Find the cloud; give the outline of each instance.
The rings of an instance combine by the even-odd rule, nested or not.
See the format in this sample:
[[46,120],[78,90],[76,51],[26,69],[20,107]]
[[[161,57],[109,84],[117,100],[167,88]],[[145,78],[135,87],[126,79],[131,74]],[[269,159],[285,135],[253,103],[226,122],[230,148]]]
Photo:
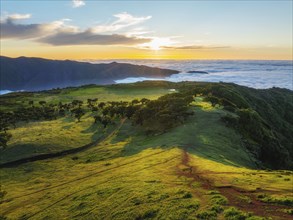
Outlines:
[[72,6],[73,8],[77,8],[80,7],[85,6],[85,2],[82,0],[72,0]]
[[214,46],[198,45],[189,45],[187,46],[163,46],[160,48],[165,49],[170,49],[187,50],[191,50],[208,49],[220,49],[231,48],[228,46]]
[[44,43],[56,46],[73,45],[134,45],[148,42],[151,40],[146,38],[128,37],[124,35],[114,34],[108,35],[102,34],[98,34],[89,29],[88,30],[81,32],[59,32],[53,35],[50,35],[46,37],[38,39],[38,41]]
[[71,31],[76,30],[76,28],[65,24],[66,19],[49,23],[37,24],[19,24],[15,22],[16,20],[29,18],[30,16],[26,15],[22,15],[14,14],[15,15],[10,15],[5,19],[0,21],[1,27],[1,31],[0,33],[1,39],[7,39],[11,38],[18,39],[28,39],[37,38],[51,34],[59,30],[64,30]]
[[113,23],[103,25],[99,25],[95,27],[93,27],[93,31],[101,33],[106,32],[114,32],[118,30],[124,29],[124,28],[136,25],[146,21],[147,20],[151,19],[152,16],[138,17],[136,17],[132,15],[125,12],[124,13],[120,13],[113,16],[116,18],[116,21],[112,22]]
[[18,20],[31,18],[31,14],[10,14],[12,15],[8,15],[7,18],[9,20]]
[[130,30],[125,33],[127,37],[128,36],[141,36],[149,34],[150,36],[150,34],[154,34],[154,31],[148,31],[141,27],[137,27],[139,28],[134,28]]
[[[143,37],[139,37],[139,35],[131,35],[115,33],[115,31],[140,23],[150,18],[150,16],[144,17],[135,17],[127,13],[120,13],[122,14],[113,15],[118,19],[110,24],[88,28],[84,30],[80,30],[77,26],[72,26],[67,23],[71,19],[64,19],[48,23],[36,24],[27,24],[19,23],[18,20],[23,19],[27,19],[32,16],[29,14],[14,14],[6,16],[6,18],[1,20],[1,39],[30,39],[34,41],[48,44],[56,46],[69,45],[137,45],[146,43],[151,41],[151,38]],[[111,31],[113,33],[107,33]]]

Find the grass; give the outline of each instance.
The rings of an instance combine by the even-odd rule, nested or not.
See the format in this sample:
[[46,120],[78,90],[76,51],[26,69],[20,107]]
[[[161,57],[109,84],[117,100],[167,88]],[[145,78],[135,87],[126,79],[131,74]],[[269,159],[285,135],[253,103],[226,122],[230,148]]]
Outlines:
[[[59,204],[35,216],[36,220],[47,216],[51,218],[61,218],[66,216],[74,219],[82,216],[84,219],[90,219],[97,215],[111,218],[134,219],[157,210],[156,216],[163,216],[167,213],[175,219],[180,216],[183,219],[190,214],[195,212],[199,204],[197,199],[189,196],[187,188],[183,185],[180,187],[169,187],[176,178],[171,175],[174,163],[179,159],[180,151],[176,149],[166,151],[158,150],[146,150],[137,155],[124,158],[119,158],[107,160],[111,165],[105,167],[103,161],[95,162],[90,164],[86,163],[77,163],[69,158],[64,158],[53,161],[47,168],[46,162],[39,162],[33,166],[32,170],[27,171],[28,167],[24,165],[15,169],[17,176],[12,175],[9,169],[2,170],[4,190],[8,192],[5,198],[7,199],[41,189],[50,187],[62,183],[75,180],[76,178],[97,172],[98,174],[84,180],[78,181],[50,190],[31,195],[28,201],[28,197],[17,198],[3,204],[2,210],[14,209],[13,213],[8,216],[12,218],[17,218],[24,215],[28,216],[43,209],[48,205],[64,198]],[[98,172],[112,168],[111,171]],[[45,168],[47,173],[42,173]],[[56,168],[60,169],[52,173]],[[160,204],[164,204],[163,210]],[[129,163],[130,165],[120,166]],[[21,179],[16,177],[21,175]],[[67,171],[70,166],[70,172]]]
[[203,220],[214,220],[218,218],[216,218],[217,216],[217,212],[215,211],[203,211],[199,212],[196,216],[198,219]]
[[224,215],[226,220],[247,220],[245,219],[254,220],[263,220],[265,219],[260,217],[254,216],[250,213],[246,213],[239,210],[233,207],[232,207],[230,208],[229,208],[224,211]]
[[223,197],[225,196],[219,195],[214,195],[211,197],[211,201],[213,204],[220,205],[224,205],[228,204],[228,202],[227,198]]
[[193,107],[194,113],[186,123],[173,129],[167,133],[157,136],[152,136],[146,137],[144,132],[139,127],[135,128],[136,132],[133,131],[133,126],[126,124],[120,131],[118,136],[113,139],[112,143],[122,141],[126,141],[127,143],[124,149],[123,155],[130,155],[135,154],[147,148],[159,146],[165,148],[176,146],[180,146],[187,149],[191,153],[218,162],[228,165],[235,166],[255,167],[254,160],[242,146],[241,137],[232,129],[225,127],[225,125],[221,123],[220,119],[225,113],[222,109],[212,108],[209,103],[204,103],[205,109],[198,107]]
[[286,196],[273,195],[263,194],[259,194],[258,197],[259,200],[264,202],[267,203],[272,203],[276,204],[285,205],[293,207],[293,197],[292,195]]
[[111,128],[103,129],[100,124],[94,124],[94,119],[88,114],[82,118],[81,122],[76,123],[76,120],[70,117],[57,119],[58,120],[36,122],[22,123],[15,129],[10,130],[12,137],[7,148],[1,151],[0,163],[2,163],[41,154],[56,152],[78,147],[85,145],[96,140],[107,132]]
[[[0,201],[0,216],[10,219],[174,219],[264,219],[237,206],[221,191],[221,187],[231,187],[259,195],[258,190],[264,190],[268,193],[258,199],[269,205],[279,204],[289,198],[292,187],[292,171],[282,171],[256,170],[255,159],[243,147],[240,135],[231,128],[226,128],[219,118],[226,113],[220,106],[213,107],[210,103],[203,101],[202,97],[197,97],[191,105],[195,114],[185,123],[164,134],[148,137],[140,127],[133,127],[128,119],[120,129],[94,147],[77,154],[23,164],[13,168],[3,168],[0,172],[1,186]],[[93,119],[87,115],[82,118],[82,122],[77,123],[69,118],[25,124],[19,124],[16,130],[11,130],[13,137],[2,157],[3,161],[40,153],[55,151],[80,146],[97,139],[100,135],[111,133],[93,125]],[[91,87],[67,89],[58,94],[33,93],[34,100],[63,101],[73,99],[84,99],[97,97],[102,101],[130,100],[144,97],[153,99],[168,92],[168,88],[158,86],[150,87],[120,86],[114,87]],[[250,205],[251,199],[250,194],[241,194],[236,198],[244,204]],[[272,215],[277,220],[279,213],[265,210],[266,217]],[[286,205],[280,212],[290,217],[290,209]],[[183,159],[185,150],[189,160],[184,163]],[[209,180],[210,188],[205,187],[204,180]],[[21,103],[23,98],[16,98],[17,102]],[[29,101],[31,96],[24,99]],[[194,168],[191,172],[190,167]]]
[[133,87],[126,85],[121,85],[117,86],[87,86],[74,88],[70,88],[61,90],[57,93],[52,92],[32,93],[18,93],[8,94],[0,97],[0,110],[8,111],[23,106],[28,105],[28,102],[32,100],[37,106],[39,101],[45,101],[48,103],[58,104],[60,101],[65,103],[70,102],[75,99],[81,100],[85,102],[89,99],[98,98],[100,102],[115,101],[131,101],[134,99],[148,98],[149,99],[155,99],[170,92],[168,88],[156,87]]

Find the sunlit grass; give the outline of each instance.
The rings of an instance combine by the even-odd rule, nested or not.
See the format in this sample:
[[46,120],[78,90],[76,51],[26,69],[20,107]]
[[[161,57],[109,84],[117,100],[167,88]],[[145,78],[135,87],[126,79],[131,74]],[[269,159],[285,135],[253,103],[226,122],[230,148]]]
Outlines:
[[23,123],[19,124],[16,129],[12,129],[9,131],[12,135],[12,139],[10,141],[8,146],[5,150],[1,150],[1,162],[5,162],[40,154],[45,153],[58,152],[67,149],[79,147],[87,144],[102,136],[107,130],[103,129],[101,124],[94,124],[94,119],[88,114],[82,118],[81,122],[77,122],[74,118],[69,116],[65,118],[61,118],[56,120],[35,122]]
[[[13,168],[3,168],[0,173],[1,185],[1,190],[6,192],[0,205],[0,214],[12,219],[171,219],[232,219],[236,216],[252,216],[247,211],[232,208],[238,204],[232,204],[227,197],[221,193],[221,187],[231,187],[260,195],[259,200],[264,200],[268,203],[275,203],[279,205],[288,199],[292,201],[290,195],[292,188],[292,171],[282,171],[256,170],[255,160],[243,147],[240,135],[232,129],[225,126],[220,119],[226,112],[219,106],[214,107],[208,102],[203,101],[202,97],[197,97],[192,104],[193,115],[183,124],[163,134],[151,136],[147,136],[142,128],[134,126],[127,119],[122,127],[110,136],[88,150],[79,153],[56,158],[27,163]],[[38,153],[56,151],[80,146],[95,140],[102,135],[108,135],[117,124],[112,126],[109,130],[102,129],[100,125],[93,125],[93,118],[87,113],[80,123],[69,117],[50,121],[36,122],[31,122],[27,124],[19,124],[15,130],[11,130],[13,137],[3,157],[5,161]],[[100,101],[127,100],[144,97],[154,99],[169,90],[161,88],[143,88],[136,90],[129,88],[119,88],[111,89],[99,87],[72,89],[64,91],[60,95],[44,95],[36,96],[34,100],[63,101],[74,99],[85,100],[89,97],[97,97]],[[238,200],[248,205],[252,203],[250,196],[239,194]],[[205,189],[204,180],[208,180],[212,187]],[[183,158],[184,150],[188,155],[188,161],[184,163]],[[283,208],[283,212],[289,213],[290,209]],[[267,190],[262,198],[262,190]],[[253,219],[261,219],[257,217],[249,217]],[[190,167],[194,168],[191,173]]]

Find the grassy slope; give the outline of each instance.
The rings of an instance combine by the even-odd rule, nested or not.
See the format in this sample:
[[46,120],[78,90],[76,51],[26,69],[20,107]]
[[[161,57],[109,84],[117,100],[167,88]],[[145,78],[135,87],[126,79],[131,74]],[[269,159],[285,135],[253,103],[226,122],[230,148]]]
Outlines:
[[32,122],[20,125],[15,129],[11,130],[12,137],[7,148],[1,152],[0,162],[3,163],[23,158],[27,158],[31,156],[47,153],[57,152],[82,146],[94,141],[110,130],[112,126],[104,130],[100,124],[93,124],[94,120],[88,113],[87,115],[83,117],[82,121],[78,123],[73,118],[69,117],[50,121]]
[[[219,119],[226,112],[219,107],[213,108],[208,102],[203,102],[201,98],[197,98],[194,104],[195,115],[191,117],[187,123],[163,135],[146,137],[141,129],[131,126],[129,121],[125,121],[121,129],[95,147],[81,153],[60,158],[24,164],[16,168],[2,169],[0,174],[2,190],[7,191],[0,209],[0,213],[12,219],[60,219],[64,218],[77,219],[145,219],[149,218],[166,219],[195,219],[202,213],[206,215],[211,214],[206,219],[213,219],[214,214],[210,211],[211,207],[216,207],[218,203],[228,212],[230,206],[240,207],[244,211],[251,211],[263,216],[271,216],[275,219],[287,219],[291,217],[283,211],[289,207],[269,206],[263,205],[258,209],[252,208],[258,204],[255,198],[258,194],[266,194],[281,197],[288,197],[292,188],[292,173],[288,171],[261,171],[253,170],[254,162],[242,146],[240,136],[233,130],[224,126]],[[66,146],[65,139],[54,138],[59,135],[50,130],[50,125],[63,132],[61,119],[55,121],[32,124],[37,126],[24,125],[13,132],[20,137],[25,132],[28,137],[39,127],[48,128],[45,133],[48,139],[53,140],[59,147]],[[120,94],[129,100],[139,97],[154,98],[169,91],[165,88],[144,89],[134,94],[135,89],[127,88],[123,93],[119,87],[120,91],[111,97],[104,94],[105,100],[118,99]],[[86,142],[94,136],[91,132],[83,137],[79,132],[90,126],[90,119],[85,119],[83,123],[77,124],[67,121],[75,127],[77,136],[73,135],[75,130],[68,134],[68,138],[73,137]],[[85,95],[81,89],[71,92],[78,97],[101,93],[92,89]],[[217,191],[229,201],[219,202],[214,194],[218,195]],[[27,141],[32,144],[41,141],[31,136]],[[142,93],[150,90],[162,92],[146,95]],[[12,143],[24,143],[16,137]],[[218,213],[218,218],[222,220],[226,214]],[[41,138],[45,145],[46,138]],[[27,126],[26,131],[22,130]]]
[[[2,163],[44,153],[50,153],[82,146],[91,142],[99,138],[107,131],[102,129],[101,125],[93,126],[93,119],[88,113],[85,117],[84,115],[81,123],[77,123],[71,117],[63,118],[57,120],[41,122],[31,122],[27,124],[22,123],[17,125],[17,129],[10,130],[12,138],[7,149],[1,152],[0,163]],[[27,105],[29,100],[33,100],[36,106],[38,102],[43,100],[49,103],[70,102],[75,99],[82,100],[86,103],[86,100],[93,97],[98,98],[100,102],[113,101],[130,101],[134,99],[140,99],[145,97],[149,99],[155,99],[169,92],[167,88],[149,88],[151,87],[137,89],[129,87],[123,88],[113,86],[111,87],[90,86],[83,88],[74,88],[62,90],[58,94],[50,93],[33,93],[17,95],[19,94],[7,96],[9,97],[0,100],[7,104],[0,107],[4,110],[10,110],[22,105]]]
[[86,102],[88,98],[98,98],[100,102],[113,101],[130,101],[134,99],[139,99],[143,98],[154,99],[158,98],[158,97],[168,93],[168,87],[155,86],[141,87],[135,87],[124,85],[118,86],[115,85],[111,86],[87,86],[81,87],[71,88],[60,90],[56,90],[46,91],[38,93],[16,93],[5,95],[0,98],[0,110],[12,110],[18,107],[28,104],[28,101],[33,100],[36,104],[40,101],[45,101],[49,103],[54,103],[56,104],[60,102],[70,102],[75,99],[81,100]]

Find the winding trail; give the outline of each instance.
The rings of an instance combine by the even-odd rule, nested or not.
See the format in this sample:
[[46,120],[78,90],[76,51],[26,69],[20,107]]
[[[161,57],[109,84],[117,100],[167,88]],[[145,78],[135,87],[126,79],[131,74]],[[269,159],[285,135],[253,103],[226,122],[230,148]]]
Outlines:
[[32,156],[27,158],[23,158],[18,160],[8,162],[0,164],[0,168],[8,168],[15,167],[22,164],[30,162],[38,161],[43,160],[50,159],[58,157],[64,156],[81,152],[90,148],[98,145],[111,137],[121,128],[124,123],[126,119],[127,118],[122,118],[124,119],[121,119],[120,123],[110,134],[102,136],[95,141],[83,146],[72,149],[62,151],[53,153],[50,153]]
[[[266,191],[267,192],[272,192],[267,190],[256,190],[252,192],[230,185],[223,187],[216,187],[213,181],[208,178],[208,174],[227,174],[230,172],[197,172],[197,167],[189,165],[190,157],[188,151],[187,153],[188,148],[182,149],[182,155],[181,164],[177,165],[177,175],[186,177],[192,180],[187,184],[191,190],[191,192],[198,196],[201,201],[201,206],[206,208],[209,204],[208,194],[203,192],[209,190],[215,190],[228,199],[228,205],[233,206],[243,211],[248,212],[252,212],[256,215],[267,217],[273,217],[273,219],[292,219],[291,215],[280,210],[285,209],[292,209],[292,207],[290,206],[266,203],[257,200],[257,193]],[[200,183],[200,190],[193,187],[193,183]],[[244,197],[249,198],[250,202],[246,200],[240,199]],[[187,167],[181,170],[180,166]]]

